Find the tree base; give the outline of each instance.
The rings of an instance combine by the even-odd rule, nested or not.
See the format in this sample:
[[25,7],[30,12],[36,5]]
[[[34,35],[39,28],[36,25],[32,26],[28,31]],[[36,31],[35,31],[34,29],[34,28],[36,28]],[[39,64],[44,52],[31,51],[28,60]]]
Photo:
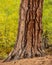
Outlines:
[[[25,58],[32,58],[37,57],[41,57],[45,56],[45,51],[43,50],[38,49],[35,53],[34,51],[34,55],[32,51],[32,53],[25,53],[27,52],[23,50],[22,53],[20,49],[20,51],[15,53],[16,50],[11,52],[7,58],[3,60],[5,61],[2,62],[8,62],[14,60],[19,60]],[[20,52],[21,52],[21,53],[20,54]]]

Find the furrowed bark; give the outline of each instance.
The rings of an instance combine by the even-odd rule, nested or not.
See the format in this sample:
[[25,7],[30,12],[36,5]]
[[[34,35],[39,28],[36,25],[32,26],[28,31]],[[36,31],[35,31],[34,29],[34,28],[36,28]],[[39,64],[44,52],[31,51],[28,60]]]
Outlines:
[[20,8],[20,12],[19,23],[18,34],[15,46],[14,45],[14,50],[9,54],[8,58],[3,61],[8,61],[17,59],[26,58],[31,58],[37,56],[42,56],[43,55],[42,46],[42,14],[43,4],[43,0],[21,0]]

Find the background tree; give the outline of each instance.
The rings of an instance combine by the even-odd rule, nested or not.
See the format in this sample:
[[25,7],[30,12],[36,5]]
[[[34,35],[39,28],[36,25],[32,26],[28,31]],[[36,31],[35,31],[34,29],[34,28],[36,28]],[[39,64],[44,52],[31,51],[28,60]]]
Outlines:
[[48,36],[48,32],[46,30],[43,34],[43,39],[42,37],[43,41],[42,39],[43,43],[43,47],[44,49],[49,48],[48,40],[49,42]]
[[19,23],[18,34],[16,42],[14,49],[9,55],[7,59],[4,61],[9,61],[15,59],[13,60],[23,58],[28,58],[38,56],[42,56],[43,55],[42,46],[42,12],[43,4],[43,0],[21,0],[20,8],[20,12],[19,16],[20,14]]

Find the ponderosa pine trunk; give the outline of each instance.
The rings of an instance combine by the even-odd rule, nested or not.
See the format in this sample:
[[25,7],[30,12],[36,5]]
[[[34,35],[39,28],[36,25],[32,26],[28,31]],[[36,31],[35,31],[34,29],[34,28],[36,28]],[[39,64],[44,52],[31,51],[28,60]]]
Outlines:
[[4,60],[6,61],[15,60],[16,59],[27,58],[31,58],[37,56],[42,56],[43,55],[42,46],[42,14],[43,4],[43,0],[21,0],[20,9],[20,14],[19,23],[18,34],[16,43],[14,49],[9,55],[7,59]]

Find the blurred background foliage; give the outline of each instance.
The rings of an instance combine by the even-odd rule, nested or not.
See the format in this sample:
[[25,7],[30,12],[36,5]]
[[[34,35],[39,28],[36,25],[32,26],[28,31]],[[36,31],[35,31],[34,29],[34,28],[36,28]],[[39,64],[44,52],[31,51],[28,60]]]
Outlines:
[[[0,0],[0,59],[2,59],[6,57],[7,57],[7,56],[12,49],[13,49],[16,39],[18,26],[19,14],[19,12],[20,0]],[[43,22],[43,36],[45,36],[47,34],[49,44],[52,44],[52,0],[44,0],[43,14],[43,20],[42,18]],[[46,33],[46,34],[45,35],[45,33]]]

